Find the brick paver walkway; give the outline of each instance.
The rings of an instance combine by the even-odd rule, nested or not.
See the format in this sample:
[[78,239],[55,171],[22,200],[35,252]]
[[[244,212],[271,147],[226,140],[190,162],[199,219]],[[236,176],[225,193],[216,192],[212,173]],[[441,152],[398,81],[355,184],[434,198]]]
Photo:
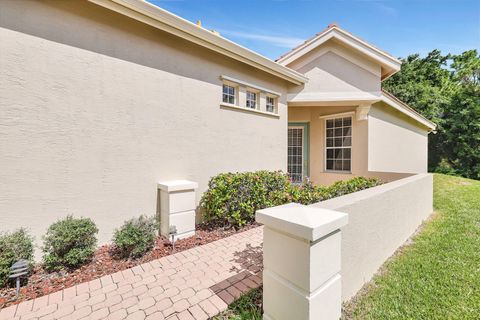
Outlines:
[[111,319],[115,320],[128,319],[173,319],[177,320],[196,319],[207,319],[225,310],[228,304],[245,292],[260,285],[261,277],[263,227],[259,227],[201,246],[197,247],[94,280],[0,310],[0,319],[17,319],[21,320],[32,319]]

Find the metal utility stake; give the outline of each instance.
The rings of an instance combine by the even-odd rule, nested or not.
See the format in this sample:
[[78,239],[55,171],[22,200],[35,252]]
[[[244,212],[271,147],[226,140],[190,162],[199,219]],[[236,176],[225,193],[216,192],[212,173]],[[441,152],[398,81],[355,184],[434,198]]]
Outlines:
[[171,239],[172,245],[172,249],[174,252],[175,248],[175,236],[177,235],[177,231],[176,226],[171,226],[169,230],[169,234],[170,234],[172,241]]

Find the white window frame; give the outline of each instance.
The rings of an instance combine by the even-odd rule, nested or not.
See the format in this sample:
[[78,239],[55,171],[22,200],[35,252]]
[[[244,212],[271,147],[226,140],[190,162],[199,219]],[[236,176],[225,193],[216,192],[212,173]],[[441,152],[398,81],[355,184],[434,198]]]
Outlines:
[[[245,104],[245,108],[255,110],[259,110],[259,98],[260,92],[256,90],[252,90],[251,88],[246,88],[246,95]],[[253,100],[255,104],[255,107],[253,108],[248,106],[249,102],[251,103]],[[249,99],[249,94],[254,94],[255,96],[255,100]]]
[[[222,87],[222,100],[221,100],[223,104],[234,105],[238,105],[238,93],[239,89],[238,86],[232,83],[227,82],[223,82]],[[224,96],[225,93],[223,91],[225,86],[227,86],[233,88],[234,92],[233,97],[234,102],[232,103],[226,102],[223,100]],[[231,96],[230,94],[229,96]]]
[[[270,95],[266,95],[266,99],[265,97],[266,103],[266,112],[277,113],[277,98],[274,96]],[[269,99],[272,99],[273,103],[271,104],[269,104]],[[272,109],[272,111],[268,111],[269,107],[273,108]]]
[[[353,162],[353,147],[354,143],[353,124],[354,118],[353,116],[354,112],[348,112],[346,113],[342,113],[325,116],[322,116],[319,118],[324,119],[324,172],[333,173],[348,174],[352,174]],[[341,148],[350,148],[350,170],[337,170],[327,169],[327,149],[334,149],[332,150],[339,149],[334,147],[327,147],[327,120],[343,119],[344,118],[350,118],[351,122],[351,145],[348,147],[343,147],[343,140]],[[343,131],[342,136],[343,138]],[[342,160],[343,162],[343,157]]]

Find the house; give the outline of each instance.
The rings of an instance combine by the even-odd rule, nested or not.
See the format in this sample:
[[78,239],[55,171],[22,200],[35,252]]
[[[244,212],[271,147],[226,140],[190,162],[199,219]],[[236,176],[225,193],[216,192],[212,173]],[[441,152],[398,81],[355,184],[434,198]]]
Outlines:
[[436,126],[389,93],[381,91],[381,82],[400,69],[400,61],[333,24],[275,62],[142,0],[111,0],[65,1],[2,1],[0,13],[0,223],[2,231],[25,226],[38,238],[53,221],[68,214],[91,217],[98,224],[100,242],[108,242],[114,229],[133,216],[158,212],[158,180],[187,179],[199,182],[197,203],[211,176],[227,171],[288,170],[296,182],[308,176],[317,184],[326,184],[356,176],[376,176],[388,181],[427,171],[427,136]]

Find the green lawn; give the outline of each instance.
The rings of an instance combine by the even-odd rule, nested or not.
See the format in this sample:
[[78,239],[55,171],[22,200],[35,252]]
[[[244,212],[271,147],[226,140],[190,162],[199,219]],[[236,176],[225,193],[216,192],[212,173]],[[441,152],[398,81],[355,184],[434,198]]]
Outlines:
[[344,319],[480,319],[480,181],[471,180],[443,175],[434,175],[434,206],[436,213],[415,238],[413,244],[405,248],[396,256],[385,264],[382,274],[374,278],[366,292],[355,301],[345,306]]
[[[412,244],[405,247],[382,267],[381,275],[376,276],[365,290],[353,301],[344,306],[343,319],[480,319],[480,181],[471,180],[443,175],[434,175],[434,205],[436,213],[425,225],[420,234],[415,237]],[[261,294],[261,290],[256,290],[232,304],[227,312],[215,319],[246,320],[262,318],[258,301]]]

